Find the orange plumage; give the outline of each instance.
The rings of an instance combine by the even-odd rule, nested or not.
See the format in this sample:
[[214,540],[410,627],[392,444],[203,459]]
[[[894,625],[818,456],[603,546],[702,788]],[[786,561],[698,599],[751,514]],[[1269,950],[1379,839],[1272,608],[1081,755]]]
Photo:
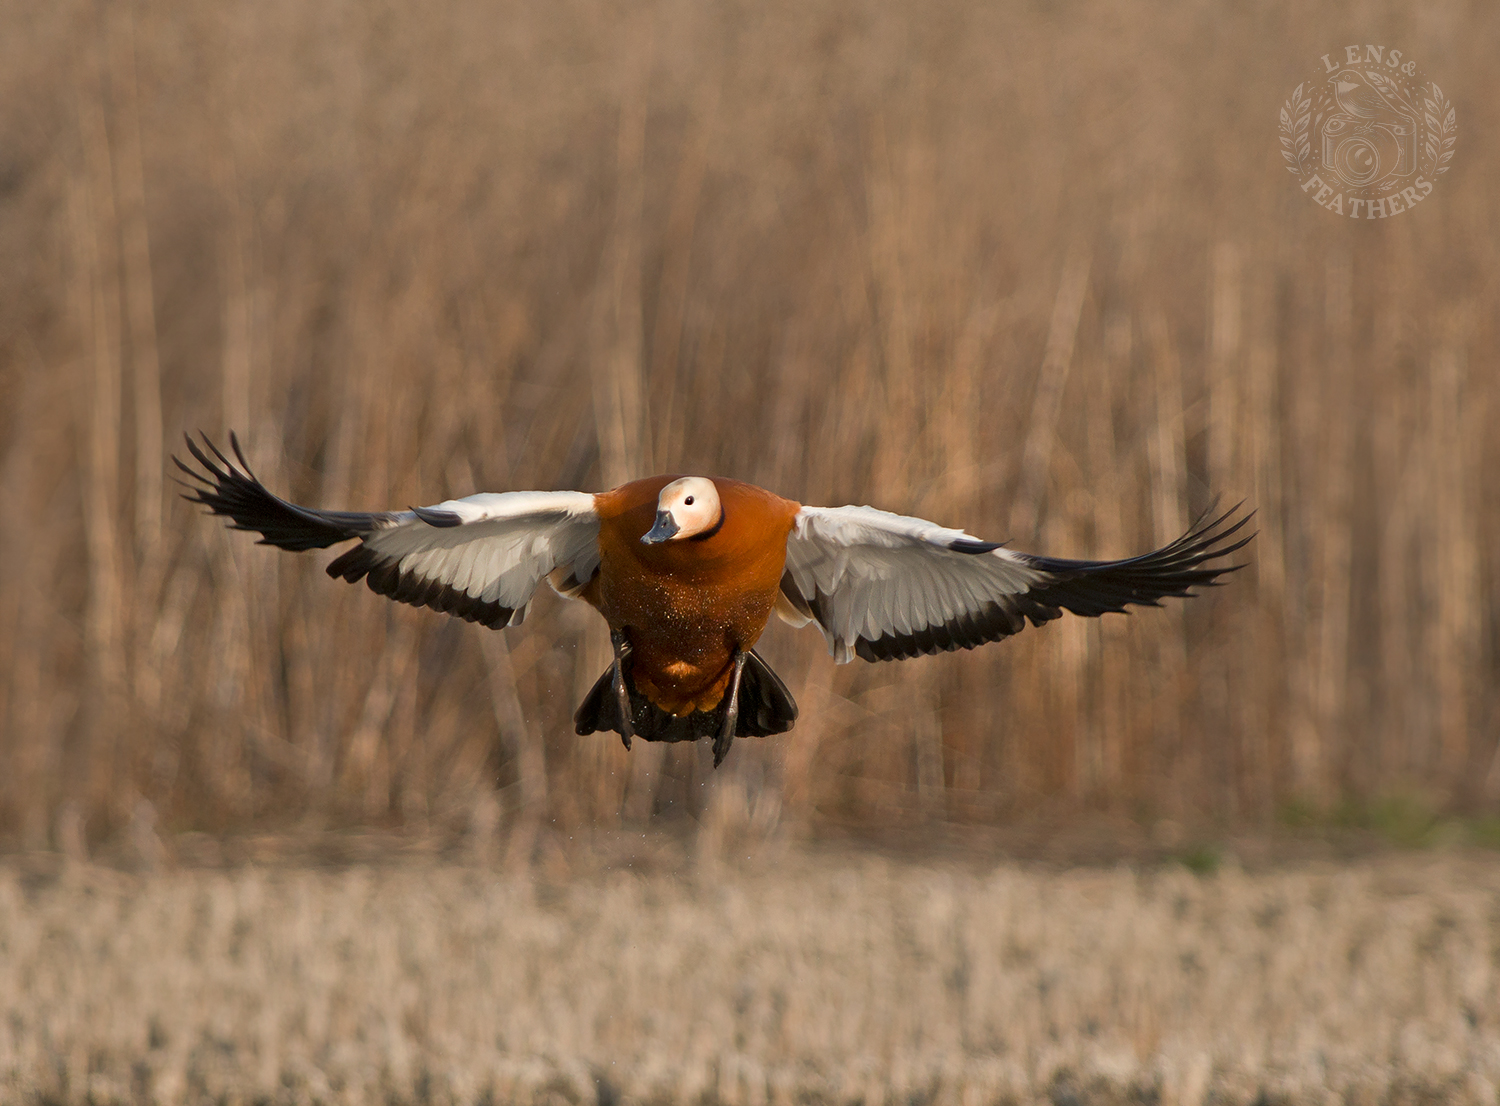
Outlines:
[[774,607],[785,563],[787,538],[800,505],[756,486],[723,478],[711,478],[722,504],[722,523],[710,535],[646,545],[640,540],[652,527],[661,490],[680,477],[668,475],[635,481],[595,496],[599,525],[600,571],[579,595],[602,613],[611,628],[622,630],[631,647],[630,673],[638,689],[657,707],[677,717],[717,708],[730,678],[735,648],[748,651],[760,637]]

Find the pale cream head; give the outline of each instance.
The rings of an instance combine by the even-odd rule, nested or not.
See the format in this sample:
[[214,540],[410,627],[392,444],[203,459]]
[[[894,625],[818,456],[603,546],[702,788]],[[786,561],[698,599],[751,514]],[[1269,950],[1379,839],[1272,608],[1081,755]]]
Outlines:
[[702,477],[684,477],[667,485],[659,495],[655,525],[641,540],[649,545],[671,540],[684,540],[713,530],[720,523],[722,508],[717,488],[710,479]]

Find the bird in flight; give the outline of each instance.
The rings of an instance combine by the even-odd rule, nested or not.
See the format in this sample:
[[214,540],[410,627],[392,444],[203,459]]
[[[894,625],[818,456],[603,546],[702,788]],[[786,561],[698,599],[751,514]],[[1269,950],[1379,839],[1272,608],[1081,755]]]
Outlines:
[[408,510],[365,513],[310,509],[279,499],[254,476],[232,432],[233,462],[205,436],[203,449],[189,437],[186,446],[201,470],[172,458],[194,482],[187,497],[281,550],[300,551],[358,541],[327,566],[327,572],[405,604],[429,607],[494,629],[520,625],[543,577],[564,597],[584,600],[602,614],[610,629],[614,658],[575,713],[576,733],[616,732],[628,750],[633,736],[656,742],[712,738],[715,767],[722,762],[736,736],[765,736],[790,730],[799,712],[785,685],[753,648],[773,612],[795,626],[817,623],[836,662],[889,660],[977,647],[1071,612],[1092,617],[1181,595],[1241,566],[1205,567],[1248,543],[1239,509],[1201,518],[1181,538],[1148,554],[1118,561],[1066,560],[1021,553],[927,521],[863,506],[809,507],[742,481],[663,474],[594,494],[573,491],[484,493]]

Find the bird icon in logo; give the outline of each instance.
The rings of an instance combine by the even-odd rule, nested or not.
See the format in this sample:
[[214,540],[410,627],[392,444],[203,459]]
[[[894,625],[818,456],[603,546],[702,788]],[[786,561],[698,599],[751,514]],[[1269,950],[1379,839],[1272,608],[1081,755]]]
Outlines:
[[1421,118],[1403,90],[1379,71],[1344,68],[1330,80],[1333,96],[1339,110],[1329,115],[1322,124],[1323,164],[1340,182],[1355,189],[1376,189],[1381,195],[1416,170],[1416,143]]
[[1343,112],[1362,121],[1407,122],[1415,109],[1397,85],[1377,72],[1363,73],[1353,69],[1344,69],[1333,79],[1335,99]]

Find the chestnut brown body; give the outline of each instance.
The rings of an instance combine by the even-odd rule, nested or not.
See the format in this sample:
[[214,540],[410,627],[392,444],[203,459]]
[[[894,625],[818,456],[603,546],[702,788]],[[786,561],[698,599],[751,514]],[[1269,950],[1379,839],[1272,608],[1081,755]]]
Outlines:
[[785,563],[788,535],[801,505],[735,479],[712,478],[723,508],[720,523],[709,532],[685,540],[646,544],[640,539],[651,529],[661,490],[678,477],[667,475],[635,481],[594,497],[599,521],[600,570],[579,596],[597,608],[612,628],[623,632],[630,646],[629,670],[635,686],[656,706],[677,717],[718,708],[728,683],[736,650],[748,651],[759,638],[774,607]]

